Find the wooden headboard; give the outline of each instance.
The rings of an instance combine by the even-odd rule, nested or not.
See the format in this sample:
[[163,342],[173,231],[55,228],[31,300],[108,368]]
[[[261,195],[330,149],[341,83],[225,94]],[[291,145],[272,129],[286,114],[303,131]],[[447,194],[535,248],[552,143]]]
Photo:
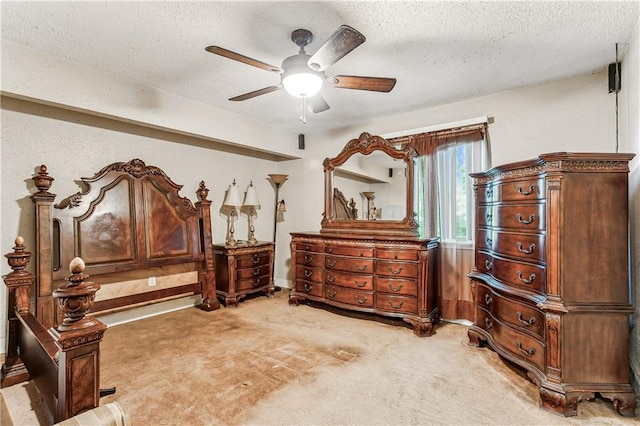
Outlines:
[[190,295],[202,295],[201,309],[212,310],[220,307],[216,294],[210,213],[211,201],[207,200],[208,189],[202,181],[196,191],[199,201],[194,203],[178,194],[182,186],[175,183],[159,167],[147,166],[140,158],[127,162],[113,163],[103,168],[90,178],[80,178],[88,189],[70,196],[54,205],[56,195],[49,192],[54,178],[49,176],[45,165],[40,166],[39,172],[33,179],[39,191],[31,195],[36,211],[36,317],[47,327],[57,324],[60,318],[52,297],[52,291],[63,285],[68,272],[65,267],[75,257],[81,257],[86,265],[85,273],[102,287],[96,298],[91,314],[103,313]]
[[333,208],[334,206],[333,217],[342,220],[356,220],[358,212],[355,206],[356,204],[353,198],[348,202],[346,198],[342,192],[338,188],[334,188],[333,191]]

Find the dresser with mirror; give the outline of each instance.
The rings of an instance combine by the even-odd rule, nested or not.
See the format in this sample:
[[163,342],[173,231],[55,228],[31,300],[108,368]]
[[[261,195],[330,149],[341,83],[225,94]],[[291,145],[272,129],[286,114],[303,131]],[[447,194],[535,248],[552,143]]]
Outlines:
[[338,155],[323,162],[325,190],[323,217],[320,232],[293,232],[291,243],[293,287],[288,301],[293,306],[307,299],[344,309],[401,319],[410,324],[416,336],[431,336],[434,326],[441,318],[437,303],[438,273],[438,238],[420,238],[414,211],[414,164],[418,154],[410,147],[397,148],[384,138],[363,132],[359,138],[350,140]]

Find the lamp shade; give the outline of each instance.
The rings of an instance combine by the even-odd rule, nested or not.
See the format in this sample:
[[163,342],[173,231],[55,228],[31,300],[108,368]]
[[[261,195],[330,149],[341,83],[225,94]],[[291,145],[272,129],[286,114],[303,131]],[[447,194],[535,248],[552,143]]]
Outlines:
[[305,98],[311,97],[317,94],[322,87],[324,80],[323,73],[314,71],[308,67],[307,62],[310,56],[298,54],[285,59],[282,65],[283,72],[282,77],[282,84],[287,92],[294,97]]
[[242,204],[242,198],[241,191],[239,187],[236,183],[235,178],[231,185],[230,185],[223,203],[224,206],[235,207],[240,207]]
[[243,206],[248,207],[250,207],[259,208],[260,206],[256,190],[251,181],[249,186],[248,186],[244,197]]

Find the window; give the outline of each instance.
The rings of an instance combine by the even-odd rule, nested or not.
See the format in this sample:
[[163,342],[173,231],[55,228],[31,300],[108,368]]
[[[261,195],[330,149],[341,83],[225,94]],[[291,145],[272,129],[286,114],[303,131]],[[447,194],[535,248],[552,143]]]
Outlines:
[[436,151],[438,212],[436,222],[440,237],[444,241],[472,241],[474,225],[473,196],[473,180],[468,174],[486,169],[487,162],[486,145],[483,140],[478,142],[453,143],[441,146]]

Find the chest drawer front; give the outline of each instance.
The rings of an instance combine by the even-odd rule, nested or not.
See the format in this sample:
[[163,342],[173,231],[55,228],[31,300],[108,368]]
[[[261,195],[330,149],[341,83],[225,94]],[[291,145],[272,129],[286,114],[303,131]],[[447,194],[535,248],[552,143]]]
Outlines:
[[295,283],[296,287],[295,290],[297,291],[306,293],[313,296],[319,297],[323,297],[323,285],[320,283],[311,282],[300,280]]
[[312,282],[320,283],[324,283],[323,275],[324,271],[321,269],[302,267],[298,267],[296,270],[296,279],[300,279]]
[[331,256],[327,255],[325,257],[325,268],[329,270],[336,270],[360,273],[373,273],[373,259],[369,258],[355,258]]
[[295,245],[295,250],[301,252],[310,252],[323,253],[324,251],[324,245],[319,243],[318,243],[297,242]]
[[477,234],[479,239],[476,244],[478,249],[485,248],[494,252],[523,259],[529,261],[543,262],[545,258],[545,239],[544,235],[536,234],[522,234],[494,231],[486,230],[479,230]]
[[539,336],[540,338],[544,338],[544,314],[539,310],[529,305],[505,298],[494,292],[484,285],[479,285],[478,290],[478,304],[490,312],[498,320]]
[[478,185],[474,186],[475,197],[477,202],[482,204],[498,200],[498,193],[497,186],[492,184],[488,184],[486,185]]
[[542,294],[546,291],[546,270],[544,266],[514,261],[503,259],[482,251],[476,252],[476,263],[478,270],[492,275],[499,280],[505,283]]
[[311,252],[303,252],[305,253],[298,252],[295,257],[297,265],[301,265],[313,267],[324,267],[324,254]]
[[357,274],[332,271],[326,271],[325,276],[325,283],[328,284],[357,289],[373,291],[373,275]]
[[545,184],[544,178],[535,177],[525,178],[525,179],[501,183],[500,185],[500,196],[502,201],[512,201],[535,200],[539,200],[545,198]]
[[260,266],[260,267],[240,269],[236,270],[236,278],[239,279],[255,278],[264,275],[268,275],[270,271],[269,265]]
[[418,267],[416,263],[403,262],[381,261],[376,261],[375,267],[375,271],[377,275],[392,277],[396,277],[417,278],[417,269]]
[[414,261],[418,261],[419,254],[417,250],[396,249],[390,248],[376,248],[375,254],[378,259],[390,259],[395,260]]
[[375,281],[376,279],[375,287],[377,292],[390,293],[388,294],[407,295],[417,297],[417,283],[415,279],[405,279],[391,278],[379,276],[376,276]]
[[520,230],[537,231],[543,231],[545,228],[545,222],[544,218],[545,210],[545,204],[541,203],[535,204],[504,205],[490,206],[483,206],[478,209],[478,226],[484,227],[489,226],[498,228],[511,228]]
[[517,331],[502,323],[491,315],[492,314],[482,308],[478,308],[478,322],[476,325],[488,331],[496,342],[519,358],[536,365],[538,369],[544,371],[545,347],[541,341],[523,332]]
[[257,277],[244,279],[238,279],[236,282],[236,290],[240,291],[241,290],[250,290],[259,287],[268,285],[270,283],[268,275],[265,275]]
[[236,260],[236,269],[248,268],[252,268],[260,266],[269,264],[269,252],[262,252],[248,255],[239,256]]
[[336,286],[325,285],[324,297],[328,300],[361,307],[373,308],[374,304],[374,297],[372,292],[361,291],[344,288]]
[[402,313],[417,314],[417,301],[415,298],[396,296],[384,294],[376,294],[376,308],[385,311]]
[[369,258],[373,257],[373,251],[374,251],[372,247],[341,246],[327,245],[325,248],[325,252],[328,254],[343,256],[360,257],[365,257]]

